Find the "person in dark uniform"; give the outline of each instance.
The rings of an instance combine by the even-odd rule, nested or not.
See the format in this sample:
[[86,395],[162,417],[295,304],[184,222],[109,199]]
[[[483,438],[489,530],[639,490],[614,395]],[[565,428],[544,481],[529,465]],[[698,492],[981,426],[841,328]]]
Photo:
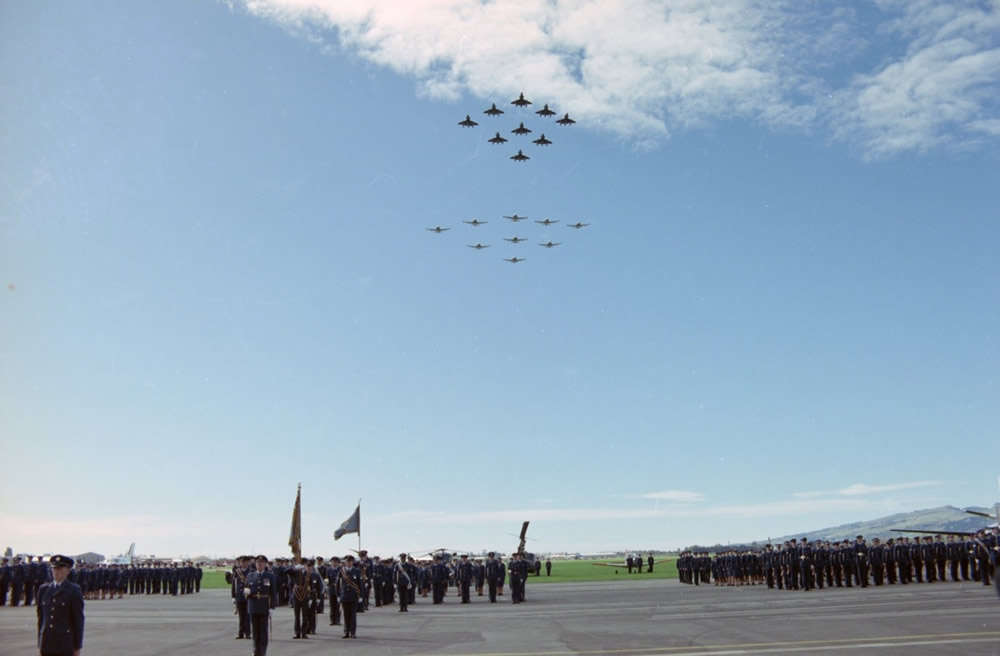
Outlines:
[[[648,564],[647,570],[649,574],[653,573],[654,566],[655,560],[651,552],[647,557],[647,566]],[[551,566],[550,561],[547,560],[546,562],[547,574]]]
[[405,566],[407,559],[407,555],[401,552],[399,562],[391,569],[391,576],[393,583],[398,591],[399,597],[399,612],[408,612],[409,588],[415,583],[412,579]]
[[356,638],[357,614],[359,604],[363,602],[363,586],[362,573],[355,565],[354,556],[349,554],[345,558],[345,565],[340,569],[338,583],[340,590],[340,599],[343,612],[343,621],[344,631],[343,638]]
[[445,599],[448,582],[448,568],[444,563],[440,554],[434,555],[434,563],[431,568],[432,588],[432,604],[442,604]]
[[329,615],[329,626],[341,625],[341,611],[338,594],[338,580],[341,567],[341,563],[339,557],[334,556],[330,560],[327,570],[327,589],[330,606]]
[[231,592],[238,618],[238,632],[235,639],[246,639],[251,637],[250,631],[249,616],[247,610],[247,599],[245,592],[248,573],[247,566],[248,557],[240,556],[233,568],[231,575]]
[[247,576],[246,585],[244,593],[247,598],[247,604],[254,647],[253,656],[266,656],[269,639],[269,628],[268,623],[270,612],[278,603],[277,592],[278,585],[274,574],[267,570],[268,560],[265,555],[258,555],[255,562],[256,569]]
[[496,557],[494,552],[488,552],[487,559],[485,566],[485,575],[489,599],[490,603],[496,603],[497,592],[498,570]]
[[39,590],[37,608],[38,649],[41,656],[80,656],[82,649],[84,630],[84,601],[81,587],[66,580],[74,564],[73,559],[62,555],[55,555],[50,558],[54,582],[44,584]]
[[462,554],[460,563],[458,569],[458,577],[461,599],[461,603],[465,604],[470,603],[470,590],[473,574],[473,568],[472,564],[469,560],[468,554]]
[[309,631],[308,609],[312,601],[312,591],[309,573],[305,568],[289,570],[292,581],[291,599],[293,605],[294,627],[294,634],[293,639],[307,639]]

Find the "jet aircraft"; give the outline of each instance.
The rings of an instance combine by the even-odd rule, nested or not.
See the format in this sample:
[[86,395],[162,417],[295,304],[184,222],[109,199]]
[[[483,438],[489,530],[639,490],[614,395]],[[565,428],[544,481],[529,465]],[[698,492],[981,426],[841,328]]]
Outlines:
[[515,213],[515,214],[509,216],[504,214],[503,218],[506,218],[516,223],[516,222],[527,219],[529,217],[525,217],[519,216]]
[[135,557],[135,543],[132,542],[127,552],[104,560],[102,564],[109,565],[132,565]]
[[511,102],[511,104],[522,107],[532,104],[529,100],[525,99],[523,93],[524,92],[520,93],[518,98]]
[[474,218],[470,221],[463,220],[463,223],[465,223],[473,226],[477,226],[482,225],[488,223],[488,221],[481,221],[476,218]]
[[516,257],[510,258],[503,258],[505,261],[516,264],[517,263],[525,261],[528,258],[519,258],[515,256]]
[[553,143],[552,141],[547,139],[543,133],[540,138],[533,141],[536,145],[544,146],[549,145]]
[[498,131],[495,136],[495,137],[488,139],[488,142],[495,144],[501,144],[509,141],[501,136]]
[[515,235],[514,237],[510,238],[504,238],[504,240],[515,244],[528,240],[525,238],[521,238]]
[[554,224],[560,222],[557,220],[552,220],[548,218],[543,219],[545,220],[536,220],[533,222],[546,226]]
[[487,244],[485,245],[477,242],[476,244],[472,245],[467,245],[467,247],[479,250],[490,247],[491,246]]
[[426,230],[431,231],[437,233],[441,233],[445,231],[450,230],[450,228],[446,227],[436,226],[432,228],[426,228]]
[[525,161],[531,158],[523,154],[523,153],[520,149],[517,154],[510,157],[510,159],[517,161]]
[[470,115],[467,114],[466,118],[458,123],[461,127],[474,127],[479,124],[471,119]]
[[563,118],[556,121],[559,125],[573,125],[576,121],[570,118],[567,112]]
[[578,229],[591,225],[588,223],[584,223],[578,222],[574,224],[567,224],[567,227],[574,228],[574,229]]
[[493,102],[490,108],[484,111],[483,113],[489,115],[493,116],[497,116],[503,114],[503,110],[499,110]]
[[545,104],[543,109],[536,111],[535,113],[541,116],[546,117],[551,116],[556,114],[554,111],[550,110],[548,104]]
[[526,128],[522,122],[519,127],[512,130],[512,133],[522,135],[530,133],[531,131],[530,129]]
[[561,244],[561,242],[553,242],[550,240],[547,242],[543,243],[539,243],[539,245],[547,248],[551,248],[555,246],[557,246]]

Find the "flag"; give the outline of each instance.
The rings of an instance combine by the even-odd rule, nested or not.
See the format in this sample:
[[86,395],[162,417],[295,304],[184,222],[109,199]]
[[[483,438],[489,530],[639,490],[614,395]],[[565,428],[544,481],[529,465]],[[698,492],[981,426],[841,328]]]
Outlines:
[[301,561],[301,486],[299,486],[294,507],[290,534],[288,543],[296,562]]
[[360,504],[358,504],[357,508],[351,516],[345,521],[341,525],[334,533],[334,539],[339,540],[344,535],[348,533],[360,533]]

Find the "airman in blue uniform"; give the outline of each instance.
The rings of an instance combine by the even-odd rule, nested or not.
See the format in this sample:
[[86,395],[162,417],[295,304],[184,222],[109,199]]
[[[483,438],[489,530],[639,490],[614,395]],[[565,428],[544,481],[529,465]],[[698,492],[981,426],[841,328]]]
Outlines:
[[247,599],[247,604],[254,647],[253,656],[266,656],[269,637],[269,629],[268,622],[270,614],[270,609],[277,605],[277,582],[274,575],[267,570],[268,560],[266,556],[260,554],[255,561],[256,569],[248,575],[244,592]]
[[343,638],[356,638],[356,630],[358,606],[363,602],[363,583],[361,570],[354,566],[355,560],[353,555],[346,555],[344,564],[339,573],[338,584],[343,615],[344,633]]
[[74,563],[73,559],[62,555],[55,555],[50,558],[54,582],[45,584],[39,589],[37,611],[38,648],[41,656],[80,656],[82,648],[84,631],[84,601],[82,592],[79,586],[66,580]]

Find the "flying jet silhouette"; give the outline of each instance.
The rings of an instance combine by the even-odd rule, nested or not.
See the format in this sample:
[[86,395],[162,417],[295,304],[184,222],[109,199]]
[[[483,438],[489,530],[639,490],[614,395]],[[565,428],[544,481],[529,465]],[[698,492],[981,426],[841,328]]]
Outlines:
[[567,227],[574,228],[574,229],[578,229],[591,225],[588,223],[584,223],[578,222],[574,224],[567,224]]
[[507,139],[500,136],[499,132],[497,132],[495,137],[489,139],[488,142],[495,144],[500,144],[504,143],[508,141]]
[[557,246],[561,244],[561,242],[553,242],[550,240],[547,242],[543,243],[539,243],[539,245],[547,248],[551,248],[555,246]]
[[529,217],[524,217],[520,216],[515,213],[515,214],[509,216],[504,214],[503,218],[506,218],[516,223],[516,222],[527,219]]
[[432,228],[426,228],[426,230],[431,231],[437,233],[441,233],[445,231],[450,230],[450,228],[446,227],[436,226]]
[[563,118],[556,121],[559,125],[573,125],[576,121],[570,118],[567,112]]
[[536,220],[533,222],[543,225],[547,226],[560,222],[557,220],[552,220],[548,218],[543,219],[545,220]]
[[472,120],[470,116],[467,114],[466,118],[458,123],[461,127],[474,127],[478,125],[478,123]]
[[522,122],[519,127],[512,130],[512,133],[522,135],[530,133],[531,131],[530,129],[526,128]]
[[523,154],[523,153],[520,149],[517,154],[510,157],[510,159],[514,160],[519,162],[528,160],[530,157]]
[[529,100],[525,99],[523,93],[524,92],[520,93],[518,98],[511,102],[511,104],[522,107],[532,104]]
[[497,116],[503,114],[504,112],[496,107],[495,103],[492,103],[490,108],[484,111],[483,113],[489,115],[493,116]]
[[551,116],[556,114],[554,111],[550,110],[548,104],[545,104],[543,109],[536,111],[535,113],[541,116],[546,117]]
[[519,258],[515,256],[516,257],[510,258],[503,258],[505,261],[516,264],[517,263],[525,261],[528,258]]
[[540,138],[533,141],[536,145],[544,146],[549,145],[553,143],[552,141],[547,139],[543,133]]
[[482,225],[488,223],[488,221],[481,221],[476,218],[474,218],[470,221],[463,220],[463,223],[465,223],[473,226],[477,226]]
[[528,240],[525,238],[521,238],[515,235],[514,237],[510,238],[502,238],[506,241],[516,244]]
[[490,245],[484,245],[480,243],[477,242],[476,244],[472,245],[467,245],[467,247],[479,250],[490,247]]

